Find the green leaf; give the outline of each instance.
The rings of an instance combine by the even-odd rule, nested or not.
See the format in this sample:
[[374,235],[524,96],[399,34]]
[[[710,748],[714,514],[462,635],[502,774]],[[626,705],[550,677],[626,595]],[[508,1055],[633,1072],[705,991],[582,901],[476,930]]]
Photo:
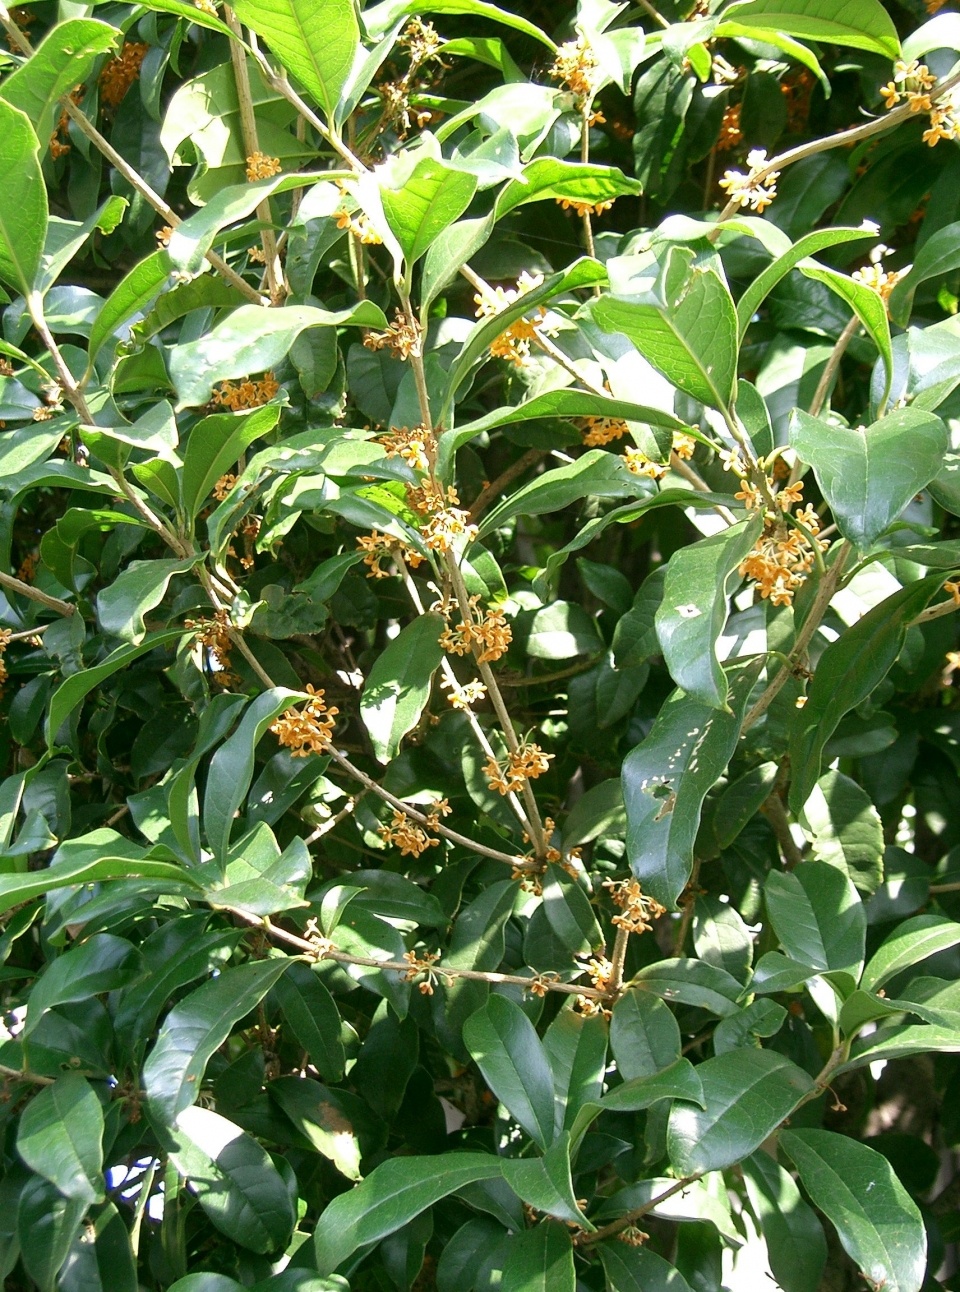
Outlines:
[[88,694],[117,671],[154,648],[182,638],[182,630],[176,629],[148,634],[138,645],[125,645],[112,652],[99,664],[75,674],[65,679],[51,697],[46,729],[48,745],[52,747],[62,726]]
[[439,639],[444,626],[441,615],[431,612],[420,616],[402,630],[377,658],[366,681],[360,703],[361,717],[369,734],[375,755],[381,763],[388,763],[396,757],[403,739],[418,723],[429,699],[433,676],[443,657]]
[[922,610],[943,581],[943,575],[935,575],[908,585],[878,604],[826,648],[820,658],[810,687],[806,706],[797,713],[791,724],[790,751],[792,778],[789,799],[792,810],[799,814],[820,777],[823,749],[846,713],[861,703],[882,681],[900,654],[908,625]]
[[307,1053],[323,1079],[329,1082],[339,1082],[344,1075],[345,1054],[341,1038],[341,1019],[333,998],[314,970],[302,963],[294,962],[273,988],[285,1018],[299,1044]]
[[835,294],[847,303],[863,324],[880,353],[886,373],[886,382],[881,403],[886,404],[893,375],[893,360],[889,322],[886,305],[879,293],[867,284],[836,271],[813,264],[801,263],[798,267],[805,276],[824,284]]
[[434,13],[486,18],[530,36],[551,50],[557,49],[555,43],[539,28],[523,17],[483,0],[425,0],[383,0],[380,4],[372,6],[364,11],[364,24],[367,32],[373,35],[380,35],[400,17],[410,14]]
[[148,0],[144,7],[148,9],[164,13],[171,13],[198,25],[219,32],[224,35],[232,37],[231,29],[219,18],[215,14],[199,9],[189,0]]
[[104,1194],[102,1138],[105,1124],[100,1101],[85,1078],[75,1073],[66,1073],[40,1091],[24,1108],[17,1131],[17,1151],[28,1166],[53,1184],[67,1198],[87,1203],[103,1201]]
[[255,305],[245,305],[235,310],[198,340],[175,346],[170,353],[170,375],[179,397],[179,408],[202,405],[208,402],[214,386],[223,380],[270,370],[286,356],[297,337],[306,329],[319,326],[340,326],[350,324],[375,328],[386,328],[386,318],[373,302],[363,301],[346,309],[332,312],[305,305],[290,305],[283,309],[267,310]]
[[355,1181],[361,1178],[360,1166],[361,1154],[359,1138],[371,1121],[369,1109],[359,1097],[348,1092],[323,1086],[309,1078],[284,1077],[270,1082],[270,1097],[275,1099],[298,1131],[347,1178]]
[[627,497],[650,492],[646,481],[627,471],[621,458],[601,449],[591,449],[569,465],[545,472],[516,491],[488,513],[479,528],[479,538],[496,530],[517,515],[534,515],[561,510],[584,497]]
[[680,957],[665,959],[641,969],[635,976],[631,984],[641,990],[654,993],[666,1000],[688,1004],[707,1010],[719,1017],[728,1017],[738,1012],[738,1003],[743,993],[743,985],[724,970],[697,959]]
[[708,894],[696,898],[693,937],[697,956],[705,962],[725,970],[741,982],[746,980],[753,954],[753,938],[739,913],[732,904],[722,902],[715,896]]
[[594,416],[608,417],[679,430],[685,429],[685,423],[666,411],[621,400],[607,399],[589,392],[564,389],[545,392],[519,405],[500,408],[478,419],[446,432],[440,440],[437,470],[443,479],[450,477],[457,450],[476,436],[503,426],[510,426],[532,420]]
[[543,907],[548,921],[556,937],[575,955],[585,954],[600,947],[603,942],[603,936],[589,900],[578,882],[558,865],[550,863],[543,878]]
[[920,1024],[880,1027],[876,1033],[854,1045],[850,1059],[835,1070],[837,1075],[864,1067],[876,1061],[889,1061],[921,1054],[956,1053],[960,1050],[960,1033],[955,1025],[947,1026]]
[[25,63],[4,80],[0,97],[28,117],[39,139],[45,141],[49,139],[60,111],[59,100],[87,78],[97,58],[113,49],[120,33],[114,26],[89,18],[70,18],[52,28]]
[[91,368],[101,349],[122,326],[137,313],[142,313],[168,282],[170,271],[169,257],[165,249],[159,249],[133,267],[112,291],[101,308],[92,325],[88,345],[88,362]]
[[884,843],[881,819],[869,796],[856,782],[838,771],[830,771],[821,777],[804,806],[801,822],[811,839],[813,858],[835,866],[844,872],[859,891],[867,897],[872,896],[883,880],[883,861]]
[[469,1017],[464,1025],[464,1041],[489,1086],[519,1124],[543,1149],[554,1139],[554,1095],[550,1067],[542,1044],[527,1016],[514,1002],[500,995],[491,995],[483,1007]]
[[713,267],[693,265],[694,254],[690,249],[673,245],[660,266],[648,256],[625,256],[609,261],[611,292],[591,304],[590,314],[603,331],[623,333],[658,371],[685,393],[717,410],[729,410],[736,395],[737,319],[734,303],[726,284]]
[[[579,604],[563,601],[555,601],[533,612],[524,646],[529,657],[553,660],[568,659],[579,654],[593,654],[603,649],[603,642],[597,630],[596,622]],[[615,683],[623,679],[612,679]]]
[[932,278],[949,273],[960,266],[960,222],[955,222],[936,230],[916,253],[913,263],[908,272],[898,280],[890,296],[889,305],[891,316],[900,326],[907,327],[916,291],[922,283]]
[[167,1014],[152,1050],[143,1068],[143,1081],[151,1113],[161,1125],[169,1128],[175,1125],[178,1114],[196,1102],[208,1059],[224,1042],[237,1022],[257,1006],[288,965],[288,959],[282,958],[251,962],[225,971],[185,997]]
[[717,643],[726,622],[729,595],[741,579],[737,569],[753,547],[762,529],[762,520],[758,515],[676,551],[667,565],[662,600],[655,616],[656,633],[668,670],[675,683],[694,700],[712,708],[728,712],[728,678],[716,654]]
[[506,1249],[506,1256],[500,1288],[502,1292],[575,1292],[576,1284],[572,1241],[568,1229],[555,1221],[545,1221],[514,1237]]
[[360,33],[356,10],[351,0],[326,0],[322,12],[307,0],[239,0],[234,7],[237,18],[262,37],[282,64],[319,104],[331,125],[342,91],[350,79],[356,54],[360,48]]
[[576,261],[565,270],[547,277],[544,282],[493,317],[482,319],[475,324],[465,340],[462,349],[449,368],[447,385],[439,412],[435,419],[436,424],[441,426],[449,422],[454,400],[470,372],[492,342],[512,323],[526,314],[536,313],[537,307],[563,293],[607,283],[607,270],[595,260],[586,257]]
[[191,888],[199,892],[199,887],[194,879],[179,867],[163,861],[155,861],[145,857],[103,856],[104,848],[99,848],[91,855],[89,851],[73,859],[65,859],[40,870],[23,874],[0,874],[0,914],[48,892],[77,885],[98,883],[109,879],[146,878],[165,881],[169,891],[174,893],[189,892]]
[[[222,229],[246,218],[256,211],[261,202],[276,194],[311,185],[322,176],[311,174],[277,174],[268,178],[222,188],[197,212],[176,226],[169,240],[168,253],[171,265],[182,273],[195,275],[201,272],[205,257]],[[322,179],[326,181],[347,177],[350,172],[323,172]]]
[[35,1175],[28,1179],[20,1193],[15,1223],[24,1268],[37,1284],[41,1292],[55,1292],[56,1278],[65,1260],[88,1206],[86,1201],[66,1198],[47,1180]]
[[551,1073],[555,1100],[554,1135],[571,1128],[581,1107],[598,1099],[602,1090],[607,1054],[607,1028],[601,1015],[586,1017],[568,1008],[561,1010],[545,1033],[543,1045]]
[[643,1247],[632,1247],[620,1242],[613,1241],[599,1244],[598,1249],[606,1279],[607,1292],[692,1292],[690,1286],[677,1269],[653,1251]]
[[774,1277],[784,1292],[818,1292],[827,1259],[827,1246],[822,1225],[813,1210],[804,1202],[792,1177],[766,1151],[758,1151],[745,1159],[741,1164],[750,1204],[760,1223]]
[[681,1099],[703,1105],[704,1097],[698,1070],[686,1058],[680,1058],[663,1071],[633,1078],[612,1089],[600,1102],[599,1106],[602,1111],[638,1111],[648,1108],[662,1099]]
[[38,979],[30,995],[23,1035],[26,1040],[38,1025],[46,1012],[59,1005],[84,1000],[98,994],[124,987],[137,976],[141,965],[139,952],[129,941],[111,934],[101,933],[58,956]]
[[647,893],[671,910],[689,878],[693,863],[693,849],[705,795],[723,772],[736,747],[743,715],[755,673],[755,666],[749,666],[734,679],[728,712],[706,706],[678,690],[670,694],[647,737],[625,759],[622,772],[623,791],[628,823],[627,846],[631,867]]
[[861,986],[864,991],[877,991],[895,975],[930,956],[960,943],[960,923],[932,913],[914,916],[901,923],[885,940],[871,958],[864,969]]
[[890,1292],[919,1292],[926,1269],[927,1239],[920,1211],[902,1186],[886,1158],[867,1145],[828,1131],[806,1129],[782,1132],[779,1143],[797,1167],[802,1184],[813,1202],[835,1226],[842,1246],[874,1288]]
[[679,1060],[681,1053],[681,1041],[679,1028],[672,1012],[662,1000],[647,991],[627,990],[616,1003],[612,1012],[610,1027],[610,1039],[619,1074],[626,1081],[650,1076],[669,1068]]
[[231,832],[236,814],[248,791],[253,777],[256,747],[269,726],[284,709],[300,698],[296,693],[280,688],[273,688],[256,697],[249,705],[237,729],[218,749],[210,763],[203,803],[203,823],[208,842],[219,859],[224,859],[229,848]]
[[281,409],[276,405],[267,405],[247,412],[215,414],[202,419],[191,431],[184,456],[182,475],[182,494],[184,511],[191,526],[221,476],[236,463],[253,441],[273,429],[278,422]]
[[89,1226],[75,1236],[58,1282],[58,1292],[138,1292],[138,1281],[128,1228],[118,1209],[112,1202],[108,1202],[88,1217]]
[[725,1018],[716,1028],[713,1035],[714,1053],[720,1054],[760,1044],[760,1038],[776,1035],[786,1019],[787,1011],[780,1005],[770,1000],[760,999],[752,1002],[737,1013]]
[[131,562],[108,588],[103,589],[97,596],[97,608],[99,621],[105,632],[136,645],[143,641],[146,631],[143,617],[159,605],[166,595],[170,580],[175,576],[190,571],[201,558],[196,555],[180,560],[153,559]]
[[[384,216],[402,251],[407,264],[411,266],[424,255],[444,230],[461,216],[471,202],[477,187],[476,176],[445,164],[441,157],[422,156],[411,169],[401,163],[406,160],[401,153],[393,166],[386,166],[379,182],[380,195]],[[393,185],[394,173],[400,184]]]
[[40,271],[48,221],[47,191],[40,168],[38,139],[27,115],[0,98],[0,169],[6,178],[0,194],[0,279],[27,296],[33,291]]
[[256,1140],[216,1112],[203,1107],[188,1107],[179,1113],[175,1125],[165,1132],[170,1141],[170,1157],[216,1229],[246,1249],[263,1254],[282,1250],[290,1238],[296,1219],[288,1188],[267,1153]]
[[844,872],[821,861],[805,861],[790,872],[770,871],[765,888],[765,900],[771,923],[787,955],[800,964],[823,970],[845,971],[857,978],[864,960],[866,916],[863,906],[850,880]]
[[679,1174],[687,1175],[726,1168],[754,1152],[814,1086],[811,1077],[785,1057],[773,1051],[748,1048],[721,1054],[700,1064],[696,1070],[702,1084],[705,1108],[679,1101],[673,1104],[668,1122],[667,1145],[670,1161]]
[[826,248],[848,242],[865,240],[877,235],[867,228],[833,228],[814,231],[800,238],[789,250],[777,256],[750,284],[743,293],[737,304],[739,332],[742,338],[759,307],[774,288],[788,273],[808,257]]
[[722,849],[729,848],[772,792],[779,772],[779,764],[772,762],[764,762],[730,783],[720,796],[713,813],[712,822],[713,830],[718,846]]
[[723,12],[740,23],[761,30],[769,29],[805,39],[840,44],[873,52],[894,60],[900,55],[900,44],[894,24],[879,0],[846,0],[838,6],[835,0],[751,0],[746,5],[732,4]]
[[360,1248],[376,1242],[400,1228],[436,1202],[472,1182],[501,1176],[501,1161],[493,1155],[472,1153],[390,1158],[376,1167],[360,1184],[335,1198],[320,1215],[314,1234],[316,1267],[321,1274],[330,1274]]
[[864,430],[829,423],[796,409],[791,420],[790,440],[800,457],[811,464],[842,534],[862,551],[870,547],[900,514],[915,495],[939,472],[948,444],[946,428],[938,417],[918,409],[898,409]]
[[575,1196],[572,1184],[570,1159],[571,1141],[568,1132],[563,1132],[542,1157],[502,1159],[502,1176],[517,1196],[535,1209],[589,1231],[594,1227],[583,1213]]

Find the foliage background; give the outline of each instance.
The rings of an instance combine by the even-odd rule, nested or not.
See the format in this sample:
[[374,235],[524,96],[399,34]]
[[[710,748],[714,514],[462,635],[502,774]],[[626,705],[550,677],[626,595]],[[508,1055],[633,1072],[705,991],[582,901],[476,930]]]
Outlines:
[[955,1287],[960,1083],[960,769],[957,695],[960,154],[952,86],[960,16],[935,0],[753,0],[745,4],[492,4],[263,0],[82,4],[41,0],[6,13],[0,85],[0,274],[4,298],[0,414],[0,668],[0,980],[4,1001],[0,1264],[10,1289],[366,1291],[711,1292],[770,1283],[784,1290]]

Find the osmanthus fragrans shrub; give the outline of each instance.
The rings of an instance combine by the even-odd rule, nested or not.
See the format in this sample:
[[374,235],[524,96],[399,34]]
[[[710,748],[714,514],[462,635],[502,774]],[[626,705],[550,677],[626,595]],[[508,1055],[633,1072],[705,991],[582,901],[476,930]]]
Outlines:
[[931,0],[724,0],[498,7],[484,0],[385,1],[359,12],[349,0],[154,1],[0,9],[0,277],[4,284],[0,453],[4,780],[0,784],[0,965],[4,1000],[0,1265],[10,1288],[71,1292],[183,1291],[696,1292],[764,1286],[910,1292],[953,1285],[960,1105],[960,716],[954,684],[960,580],[960,325],[960,15]]

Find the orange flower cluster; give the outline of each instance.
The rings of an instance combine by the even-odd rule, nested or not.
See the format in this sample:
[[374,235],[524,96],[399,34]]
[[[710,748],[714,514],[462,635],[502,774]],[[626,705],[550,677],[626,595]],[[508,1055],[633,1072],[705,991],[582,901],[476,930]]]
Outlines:
[[567,86],[572,93],[581,99],[589,101],[595,93],[595,87],[601,78],[598,61],[585,36],[581,32],[575,41],[569,41],[559,46],[555,60],[549,71],[551,78]]
[[108,106],[116,107],[122,102],[130,87],[139,76],[141,65],[149,47],[146,43],[135,42],[124,45],[119,56],[114,58],[104,66],[99,79],[101,100]]
[[[440,638],[440,644],[448,653],[464,656],[475,650],[478,663],[496,662],[506,652],[512,640],[512,630],[501,610],[487,609],[480,620],[462,621],[451,628],[449,621]],[[471,611],[477,611],[479,596],[473,596],[471,600]],[[441,608],[441,612],[448,617],[450,612]]]
[[0,629],[0,686],[8,679],[8,673],[5,662],[4,656],[12,636],[12,630],[6,629]]
[[237,484],[237,476],[233,473],[224,473],[217,481],[213,487],[212,493],[214,498],[219,502],[224,501],[232,488]]
[[337,220],[337,228],[346,229],[364,245],[378,245],[382,243],[382,239],[372,225],[365,213],[361,211],[350,212],[343,210],[338,213]]
[[447,486],[445,490],[442,486],[430,479],[425,479],[417,486],[407,485],[406,490],[408,505],[421,516],[428,516],[449,507],[459,507],[459,497],[454,486]]
[[449,507],[436,512],[421,529],[427,547],[434,551],[447,552],[453,547],[456,541],[462,537],[468,543],[473,542],[479,533],[478,526],[469,522],[469,513],[459,508]]
[[595,203],[591,203],[564,198],[556,198],[555,200],[563,210],[573,210],[578,217],[594,215],[599,215],[612,208],[615,198]]
[[930,112],[932,107],[929,92],[935,85],[937,79],[924,64],[919,64],[915,59],[908,64],[899,59],[895,64],[893,79],[879,90],[888,111],[901,102],[904,97],[912,112]]
[[437,443],[435,435],[422,424],[411,429],[405,428],[391,428],[389,432],[381,436],[376,441],[386,449],[387,458],[391,458],[400,455],[414,470],[424,473],[428,471],[436,458]]
[[693,436],[682,432],[674,432],[672,436],[672,451],[682,460],[688,461],[692,458],[695,450],[697,441]]
[[742,104],[738,102],[727,106],[724,112],[716,145],[716,152],[730,151],[735,148],[742,142],[743,136],[740,126]]
[[[461,685],[452,677],[445,675],[441,678],[440,686],[444,689],[449,691],[448,701],[455,710],[467,711],[486,696],[487,690],[485,683],[474,680]],[[446,629],[444,636],[450,630]]]
[[421,353],[422,336],[419,324],[415,319],[409,323],[402,311],[398,309],[394,323],[389,325],[385,331],[379,332],[371,330],[366,333],[362,343],[365,347],[375,351],[384,348],[392,349],[402,360],[407,360],[411,354],[418,357]]
[[748,208],[761,214],[771,204],[777,195],[776,182],[779,176],[779,171],[773,171],[760,178],[767,165],[766,150],[755,149],[748,154],[747,163],[750,168],[748,175],[736,170],[727,170],[718,185],[742,208]]
[[925,0],[925,5],[929,15],[935,15],[943,7],[947,0]]
[[[820,529],[819,517],[810,505],[798,511],[794,518],[803,528],[787,527],[784,520],[791,506],[800,501],[803,485],[801,481],[777,493],[776,499],[781,515],[766,514],[763,532],[752,550],[739,567],[740,574],[753,581],[762,599],[770,599],[772,605],[791,605],[796,591],[805,580],[816,559],[814,542],[824,551],[829,545],[828,541],[815,538]],[[760,510],[763,504],[759,490],[745,481],[742,490],[736,496],[745,502],[748,509]],[[771,491],[774,482],[767,481]]]
[[[601,992],[607,992],[610,987],[613,971],[613,963],[603,955],[592,957],[585,962],[577,961],[577,968],[588,976],[592,987]],[[601,1013],[608,1014],[601,1002],[591,998],[578,996],[575,1002],[575,1009],[588,1016]]]
[[217,17],[218,15],[216,6],[212,0],[193,0],[194,7],[212,17]]
[[518,749],[508,754],[506,768],[501,767],[494,755],[488,756],[483,771],[490,788],[503,796],[521,791],[526,781],[537,778],[549,769],[549,763],[555,755],[545,753],[536,743],[524,742]]
[[212,619],[185,619],[185,628],[194,631],[197,642],[208,651],[213,666],[216,681],[225,688],[239,684],[239,677],[232,669],[231,660],[232,640],[229,633],[229,617],[226,609],[217,610]]
[[806,127],[809,117],[812,94],[816,82],[814,76],[806,69],[800,69],[787,74],[781,82],[781,91],[787,103],[787,133],[801,133]]
[[881,298],[885,306],[889,307],[889,301],[893,291],[897,284],[906,274],[908,270],[886,271],[881,263],[882,255],[888,249],[880,245],[871,253],[870,264],[853,272],[852,277],[856,280],[873,289]]
[[609,890],[612,901],[620,908],[621,914],[614,916],[612,922],[615,926],[624,928],[631,933],[642,933],[652,929],[652,921],[666,913],[665,908],[654,899],[643,894],[639,882],[634,878],[622,880],[605,880],[603,886]]
[[[60,114],[57,125],[50,137],[49,146],[52,159],[56,160],[71,150],[71,145],[60,140],[61,135],[65,141],[68,136],[69,122],[69,117],[65,108]],[[69,97],[77,106],[82,99],[86,89],[82,84],[73,89]]]
[[174,231],[171,225],[165,225],[155,235],[158,245],[162,247],[167,247]]
[[426,814],[426,830],[415,824],[401,809],[393,809],[391,823],[378,827],[378,834],[384,842],[400,849],[401,855],[419,857],[430,847],[439,845],[439,839],[430,837],[425,830],[437,831],[442,817],[449,815],[452,811],[446,798],[440,798]]
[[357,545],[365,554],[362,562],[369,567],[366,577],[377,579],[390,577],[389,571],[381,569],[380,562],[392,554],[399,554],[412,568],[417,568],[425,558],[398,539],[386,534],[381,534],[375,529],[368,535],[360,535],[357,540]]
[[[530,353],[530,342],[535,338],[537,325],[547,315],[544,306],[538,306],[534,320],[522,317],[512,322],[491,345],[491,356],[508,360],[521,367]],[[531,275],[522,270],[515,289],[506,289],[499,285],[489,291],[476,294],[474,298],[477,306],[476,316],[480,318],[496,316],[538,287],[543,281],[542,275]]]
[[259,151],[256,151],[246,158],[246,175],[248,182],[269,178],[282,172],[282,164],[278,158],[267,155]]
[[648,477],[653,480],[660,480],[668,471],[668,465],[655,462],[640,450],[634,447],[626,449],[622,456],[626,469],[635,475]]
[[582,418],[582,424],[581,431],[584,445],[590,447],[600,447],[630,433],[625,421],[618,419],[593,416]]
[[417,986],[422,995],[432,996],[438,981],[437,971],[433,967],[440,958],[439,954],[425,952],[419,957],[415,951],[404,952],[403,958],[411,967],[400,975],[401,981],[412,982],[422,974],[426,976]]
[[260,380],[249,380],[239,383],[227,380],[221,383],[213,392],[212,402],[235,411],[259,407],[273,399],[280,389],[272,371],[267,371]]
[[311,697],[300,712],[294,708],[286,710],[282,716],[273,723],[270,729],[277,737],[281,746],[289,748],[293,757],[306,757],[313,753],[322,754],[330,747],[338,708],[324,705],[324,690],[315,690],[309,683],[306,688]]

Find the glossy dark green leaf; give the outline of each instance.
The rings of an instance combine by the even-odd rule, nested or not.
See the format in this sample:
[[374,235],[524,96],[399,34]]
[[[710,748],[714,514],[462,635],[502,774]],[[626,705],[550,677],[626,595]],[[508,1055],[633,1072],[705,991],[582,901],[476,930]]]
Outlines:
[[20,1194],[16,1225],[24,1267],[42,1292],[54,1292],[57,1276],[66,1258],[87,1209],[87,1201],[65,1198],[50,1181],[34,1174],[25,1184]]
[[791,443],[803,461],[810,463],[842,534],[861,551],[868,549],[901,513],[913,497],[930,482],[939,471],[948,446],[946,428],[938,417],[921,409],[897,409],[866,428],[851,428],[794,410],[790,432]]
[[628,1246],[624,1243],[612,1241],[599,1244],[598,1249],[606,1278],[607,1292],[691,1292],[690,1286],[679,1271],[660,1256],[646,1248]]
[[360,712],[375,754],[382,763],[389,763],[397,754],[402,740],[418,723],[429,698],[433,676],[444,655],[439,640],[444,625],[440,614],[430,613],[417,617],[394,638],[378,658],[367,679],[361,699]]
[[314,1235],[316,1267],[321,1274],[331,1273],[357,1250],[394,1232],[434,1203],[472,1182],[500,1176],[500,1161],[495,1156],[475,1153],[433,1156],[390,1158],[378,1166],[358,1185],[335,1198],[321,1214]]
[[178,1114],[197,1100],[208,1060],[229,1035],[234,1025],[255,1007],[288,966],[286,958],[250,962],[222,973],[188,995],[167,1014],[143,1069],[143,1080],[151,1112],[161,1125],[173,1127]]
[[600,1102],[600,1110],[619,1111],[637,1111],[645,1109],[664,1099],[678,1099],[703,1105],[704,1099],[702,1084],[696,1068],[685,1058],[680,1058],[669,1067],[659,1072],[633,1078],[612,1089]]
[[610,1040],[619,1073],[625,1081],[654,1075],[670,1067],[681,1057],[680,1031],[672,1012],[662,1000],[648,991],[628,989],[613,1007],[610,1025]]
[[827,647],[821,656],[809,690],[807,703],[793,721],[790,738],[791,781],[790,806],[799,814],[820,777],[823,748],[836,729],[844,715],[861,702],[886,676],[901,651],[907,626],[923,608],[942,582],[942,576],[930,576],[900,590],[877,605]]
[[89,18],[71,18],[54,26],[38,46],[30,60],[5,79],[2,90],[2,99],[26,114],[40,139],[47,140],[53,128],[55,114],[59,115],[59,99],[85,79],[97,57],[111,51],[117,39],[117,30],[108,24]]
[[743,985],[723,969],[694,958],[667,958],[641,969],[631,982],[640,990],[653,993],[666,1001],[689,1004],[705,1009],[722,1018],[737,1012],[739,1000],[743,993]]
[[484,1006],[469,1017],[464,1026],[464,1041],[488,1084],[510,1113],[541,1147],[546,1148],[554,1138],[554,1094],[550,1066],[542,1044],[529,1020],[520,1008],[506,997],[491,995]]
[[555,1101],[555,1135],[571,1127],[581,1107],[598,1099],[602,1090],[607,1054],[607,1026],[601,1015],[584,1016],[571,1009],[562,1009],[544,1035],[543,1046],[551,1072]]
[[76,1235],[60,1273],[57,1284],[58,1292],[138,1292],[137,1272],[128,1229],[120,1212],[112,1202],[108,1202],[89,1218],[90,1226]]
[[171,579],[192,569],[197,562],[198,557],[190,557],[180,560],[165,560],[133,561],[109,587],[102,590],[97,597],[98,616],[102,627],[107,633],[136,645],[142,642],[146,632],[144,617],[157,607],[165,597]]
[[0,198],[0,279],[25,295],[33,291],[40,270],[48,219],[47,191],[40,168],[38,139],[28,116],[18,108],[0,98],[0,165],[6,180]]
[[53,1184],[67,1198],[88,1204],[104,1200],[104,1183],[102,1173],[104,1120],[100,1101],[85,1078],[77,1074],[68,1073],[42,1089],[23,1111],[17,1134],[17,1151],[28,1166]]
[[766,762],[752,769],[726,787],[718,801],[712,817],[713,831],[720,849],[728,848],[771,794],[779,772],[779,765],[773,762]]
[[944,917],[932,913],[914,916],[900,924],[885,940],[870,959],[864,970],[861,985],[865,991],[876,991],[897,974],[932,955],[956,945],[960,940],[960,924]]
[[900,43],[893,22],[879,0],[855,0],[839,7],[830,0],[750,0],[746,5],[737,6],[732,12],[737,22],[761,31],[785,32],[804,39],[834,43],[871,51],[890,59],[899,57]]
[[814,1212],[802,1198],[792,1176],[765,1151],[758,1151],[744,1160],[742,1166],[750,1204],[760,1223],[774,1276],[784,1292],[818,1292],[827,1259],[827,1247],[822,1225]]
[[184,456],[182,475],[182,493],[184,510],[191,525],[200,508],[204,505],[218,479],[234,466],[253,441],[273,429],[279,419],[280,409],[275,405],[268,405],[250,412],[214,414],[199,421],[191,431]]
[[555,1221],[545,1221],[513,1238],[507,1248],[501,1284],[502,1292],[575,1292],[576,1282],[572,1242],[569,1230]]
[[624,257],[610,263],[611,293],[591,305],[592,317],[604,331],[624,333],[647,360],[680,390],[713,408],[728,409],[734,400],[736,379],[737,323],[735,304],[725,283],[713,267],[692,266],[693,254],[687,248],[671,247],[661,265],[644,257]]
[[685,1175],[721,1169],[743,1159],[759,1147],[813,1087],[812,1079],[786,1057],[772,1051],[747,1048],[719,1055],[700,1064],[696,1070],[702,1084],[705,1108],[679,1101],[673,1104],[669,1120],[667,1143],[671,1162],[680,1175]]
[[797,1166],[803,1186],[814,1203],[833,1222],[842,1245],[872,1286],[894,1292],[917,1292],[923,1283],[926,1264],[927,1240],[921,1214],[895,1175],[887,1159],[867,1145],[829,1131],[806,1129],[781,1133],[780,1145]]
[[171,1158],[215,1227],[233,1241],[254,1252],[265,1253],[283,1249],[294,1227],[295,1213],[286,1185],[265,1150],[252,1137],[212,1110],[200,1107],[189,1107],[180,1112],[173,1127],[168,1129]]
[[717,643],[727,619],[728,597],[734,586],[740,582],[738,567],[753,547],[762,527],[761,518],[757,516],[677,551],[667,565],[662,600],[655,616],[656,633],[665,662],[675,683],[694,700],[712,708],[726,710],[729,687],[727,676],[716,654]]
[[830,771],[821,777],[803,808],[803,817],[811,839],[813,857],[842,869],[863,896],[870,897],[882,881],[884,841],[880,816],[866,792],[854,781],[838,771]]
[[819,970],[845,970],[858,976],[863,963],[866,928],[866,915],[862,904],[849,878],[837,868],[818,861],[806,861],[789,873],[772,871],[765,886],[765,900],[770,919],[786,954],[801,965],[810,965]]
[[59,1005],[80,1000],[125,986],[137,976],[141,967],[141,957],[136,947],[125,939],[105,933],[95,936],[57,957],[38,980],[31,993],[23,1035],[27,1037],[40,1022],[45,1012]]
[[628,821],[627,848],[632,870],[647,892],[671,910],[692,872],[693,852],[704,797],[723,772],[737,745],[742,717],[755,673],[750,665],[731,679],[730,712],[710,707],[678,690],[672,693],[659,713],[650,734],[625,758],[622,773],[624,801]]
[[340,1036],[341,1020],[334,1000],[315,972],[303,963],[292,963],[285,975],[279,978],[274,989],[286,1020],[301,1046],[305,1049],[325,1081],[339,1082],[343,1078],[345,1055]]
[[412,169],[402,165],[396,167],[396,179],[401,181],[394,187],[394,172],[388,167],[381,173],[380,194],[384,217],[396,239],[407,263],[411,265],[421,258],[440,234],[463,214],[472,199],[477,187],[476,177],[446,164],[439,158],[423,156]]

